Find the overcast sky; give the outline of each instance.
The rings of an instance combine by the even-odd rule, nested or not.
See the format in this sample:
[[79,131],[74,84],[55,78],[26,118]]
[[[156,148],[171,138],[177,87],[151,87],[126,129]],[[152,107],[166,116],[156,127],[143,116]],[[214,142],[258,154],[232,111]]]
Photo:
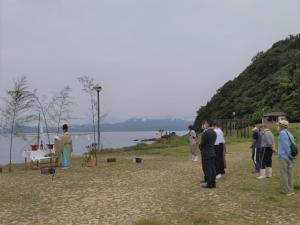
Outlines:
[[12,79],[25,74],[34,88],[38,88],[39,93],[48,95],[52,91],[59,91],[64,85],[70,85],[73,89],[72,94],[77,104],[74,108],[74,115],[81,117],[86,117],[88,110],[87,96],[81,92],[77,77],[87,75],[95,78],[103,87],[101,94],[101,110],[109,114],[105,121],[124,120],[131,117],[154,117],[169,116],[193,120],[199,107],[205,104],[225,82],[237,76],[251,62],[251,58],[259,51],[269,49],[274,42],[285,38],[290,34],[297,34],[300,30],[300,0],[186,0],[0,0],[0,97],[4,96],[6,90],[12,86]]

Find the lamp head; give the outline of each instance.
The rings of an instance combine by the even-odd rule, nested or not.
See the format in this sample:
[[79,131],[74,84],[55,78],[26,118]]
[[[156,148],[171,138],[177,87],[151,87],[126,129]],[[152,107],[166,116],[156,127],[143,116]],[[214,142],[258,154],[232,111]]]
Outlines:
[[95,91],[100,92],[102,89],[102,87],[98,84],[94,86],[94,90],[97,90]]

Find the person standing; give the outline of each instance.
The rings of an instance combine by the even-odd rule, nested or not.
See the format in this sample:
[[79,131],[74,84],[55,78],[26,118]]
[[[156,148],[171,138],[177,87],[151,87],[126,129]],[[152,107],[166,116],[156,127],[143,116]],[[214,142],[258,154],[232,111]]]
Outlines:
[[217,135],[212,126],[213,125],[211,121],[210,120],[206,120],[204,124],[204,128],[207,129],[202,133],[201,142],[199,146],[203,160],[202,159],[203,166],[202,164],[203,170],[207,184],[202,186],[204,188],[216,188],[216,172],[215,163],[216,153],[215,155],[214,145],[217,138]]
[[260,176],[256,178],[259,178],[257,179],[271,178],[272,176],[272,157],[273,153],[275,150],[274,136],[273,134],[268,128],[266,124],[262,124],[261,129],[262,127],[261,140],[261,159],[260,172]]
[[226,145],[224,135],[224,133],[220,127],[218,127],[218,129],[220,133],[220,144],[219,144],[222,155],[219,157],[221,157],[220,160],[220,173],[221,175],[225,175],[226,161],[225,157],[226,151]]
[[197,143],[196,138],[197,138],[196,133],[194,130],[192,125],[191,125],[188,127],[189,131],[189,143],[191,147],[192,159],[192,161],[198,161],[198,158],[196,152],[196,147]]
[[279,134],[278,145],[278,155],[280,171],[282,190],[282,194],[293,195],[294,193],[293,170],[293,158],[291,155],[291,147],[292,141],[295,145],[295,141],[293,136],[288,130],[289,123],[285,120],[281,120],[278,124],[278,128],[280,132]]
[[66,124],[64,124],[62,128],[63,130],[63,135],[59,137],[58,141],[58,145],[59,149],[58,148],[59,160],[60,166],[62,166],[64,168],[68,168],[70,165],[71,154],[73,151],[72,138],[70,134],[68,132],[68,125]]
[[253,140],[251,148],[252,148],[252,159],[254,166],[254,172],[259,173],[260,169],[260,146],[261,144],[260,131],[256,126],[255,124],[252,130],[253,134],[252,135],[252,140]]
[[218,179],[222,177],[225,173],[224,166],[224,149],[225,141],[223,131],[219,128],[217,123],[214,123],[214,131],[216,132],[217,136],[214,146],[215,151],[216,155],[216,178]]

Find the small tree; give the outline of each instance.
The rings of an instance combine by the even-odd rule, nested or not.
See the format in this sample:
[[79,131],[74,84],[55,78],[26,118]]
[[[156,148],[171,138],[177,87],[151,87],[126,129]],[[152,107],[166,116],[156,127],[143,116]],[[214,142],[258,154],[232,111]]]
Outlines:
[[93,78],[86,76],[81,76],[83,77],[79,77],[78,80],[82,85],[82,91],[89,95],[90,101],[90,106],[91,112],[90,110],[92,122],[93,127],[94,143],[96,143],[96,127],[95,120],[97,113],[97,105],[96,96],[96,92],[94,89],[95,85],[96,85]]
[[34,96],[35,103],[34,106],[42,115],[46,130],[48,142],[49,144],[51,143],[50,140],[49,130],[48,121],[48,112],[50,105],[51,104],[47,101],[47,97],[44,95],[40,98],[35,91],[33,96]]
[[50,106],[48,110],[48,113],[51,120],[55,125],[57,132],[57,136],[59,133],[60,127],[62,122],[68,122],[71,118],[71,111],[72,113],[71,106],[75,103],[71,101],[71,97],[70,95],[71,89],[69,86],[65,86],[58,94],[54,94],[50,103]]
[[5,108],[1,112],[3,118],[5,122],[5,126],[8,131],[9,129],[10,135],[9,162],[9,172],[13,171],[11,167],[12,161],[13,135],[19,132],[18,127],[23,124],[29,122],[33,120],[33,116],[30,112],[34,102],[33,93],[29,89],[27,79],[24,75],[22,77],[14,81],[14,85],[12,90],[7,90],[7,98],[4,98]]

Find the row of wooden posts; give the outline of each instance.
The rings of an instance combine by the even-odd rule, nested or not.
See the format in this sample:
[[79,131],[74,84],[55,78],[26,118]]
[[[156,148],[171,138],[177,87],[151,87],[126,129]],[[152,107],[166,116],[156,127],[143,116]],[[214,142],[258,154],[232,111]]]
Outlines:
[[250,138],[250,137],[252,133],[252,127],[254,123],[253,122],[248,120],[234,119],[221,119],[216,121],[221,129],[222,129],[225,135],[231,136],[235,136],[243,138]]

